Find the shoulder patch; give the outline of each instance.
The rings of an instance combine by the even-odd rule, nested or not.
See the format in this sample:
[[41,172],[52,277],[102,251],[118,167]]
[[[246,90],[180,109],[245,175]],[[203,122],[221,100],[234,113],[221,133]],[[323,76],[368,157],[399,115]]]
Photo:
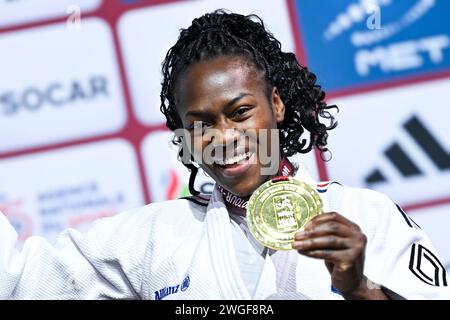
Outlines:
[[447,286],[446,270],[442,264],[439,260],[431,251],[420,244],[412,244],[411,251],[409,267],[410,271],[418,278],[422,281],[429,285],[434,286]]

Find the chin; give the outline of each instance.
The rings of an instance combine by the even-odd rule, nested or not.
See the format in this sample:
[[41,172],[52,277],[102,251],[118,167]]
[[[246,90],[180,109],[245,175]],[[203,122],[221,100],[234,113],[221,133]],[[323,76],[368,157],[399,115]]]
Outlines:
[[241,174],[236,175],[233,177],[225,177],[220,170],[217,170],[217,168],[209,168],[205,171],[220,185],[230,192],[237,196],[244,197],[250,196],[264,181],[268,178],[260,175],[260,166],[255,166],[248,169],[251,169]]

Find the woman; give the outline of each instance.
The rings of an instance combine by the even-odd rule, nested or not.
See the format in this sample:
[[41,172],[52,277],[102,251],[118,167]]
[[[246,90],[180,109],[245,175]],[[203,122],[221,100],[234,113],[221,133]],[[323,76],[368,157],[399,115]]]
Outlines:
[[[450,298],[445,272],[440,266],[427,237],[397,206],[384,196],[373,191],[348,188],[336,183],[316,184],[300,164],[292,165],[287,158],[297,153],[308,153],[314,148],[326,153],[327,132],[336,126],[324,100],[325,94],[315,82],[315,76],[297,63],[294,53],[282,53],[280,44],[265,28],[258,16],[245,16],[217,11],[194,20],[190,27],[181,31],[178,41],[169,51],[163,65],[162,103],[161,110],[166,117],[168,129],[176,131],[182,162],[191,170],[190,189],[193,197],[157,203],[96,222],[85,236],[73,230],[64,232],[54,248],[40,238],[29,238],[20,254],[14,250],[16,234],[4,217],[0,215],[0,298],[83,298],[204,299],[336,299],[439,298]],[[325,211],[307,223],[295,236],[291,250],[272,250],[259,243],[248,229],[245,211],[246,201],[263,183],[280,175],[293,175],[319,191]],[[193,188],[197,167],[195,162],[217,182],[212,197],[199,196]],[[436,272],[427,275],[415,261],[423,251],[436,268]],[[260,148],[268,149],[270,158],[280,165],[279,170],[265,171]],[[242,138],[241,132],[256,131],[256,139]],[[281,135],[259,135],[263,130],[278,130]],[[323,119],[328,120],[329,126],[322,124]]]

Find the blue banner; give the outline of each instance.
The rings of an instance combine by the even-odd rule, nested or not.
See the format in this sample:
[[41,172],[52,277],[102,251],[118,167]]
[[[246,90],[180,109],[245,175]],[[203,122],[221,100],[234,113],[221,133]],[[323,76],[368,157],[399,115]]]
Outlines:
[[317,74],[323,88],[330,91],[350,88],[355,86],[371,84],[450,69],[450,1],[443,0],[301,0],[295,0],[296,9],[308,67]]

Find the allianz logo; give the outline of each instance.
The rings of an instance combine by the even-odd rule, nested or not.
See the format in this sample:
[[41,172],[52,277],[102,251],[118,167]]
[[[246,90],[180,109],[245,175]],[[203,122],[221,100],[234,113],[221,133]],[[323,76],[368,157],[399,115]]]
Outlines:
[[108,97],[110,93],[109,90],[109,85],[107,77],[100,75],[95,75],[82,80],[74,80],[66,82],[61,81],[57,81],[41,85],[35,85],[26,87],[21,90],[10,90],[0,91],[0,116],[13,116],[22,111],[34,112],[39,110],[46,106],[60,107],[80,101],[84,102],[102,97]]
[[155,291],[155,300],[160,300],[168,296],[169,295],[174,294],[179,292],[183,292],[187,290],[190,284],[190,279],[189,275],[184,278],[184,279],[181,284],[165,287],[157,291]]

